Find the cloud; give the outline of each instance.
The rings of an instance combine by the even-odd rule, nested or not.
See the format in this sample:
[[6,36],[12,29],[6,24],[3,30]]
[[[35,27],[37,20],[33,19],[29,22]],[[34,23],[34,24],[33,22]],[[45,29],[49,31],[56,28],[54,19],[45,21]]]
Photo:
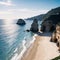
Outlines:
[[21,8],[19,9],[10,9],[6,11],[0,11],[0,18],[3,17],[1,18],[13,19],[22,18],[26,18],[38,15],[46,13],[48,10],[38,10],[32,9],[34,10],[25,8]]
[[10,11],[0,11],[0,16],[2,14],[3,15],[8,14],[12,14],[12,12]]
[[13,5],[11,0],[2,0],[4,1],[0,1],[0,5],[12,6],[13,6]]
[[42,10],[32,9],[34,10],[25,8],[21,8],[19,9],[11,9],[8,11],[17,12],[24,12],[29,13],[27,12],[36,13],[43,14],[47,12],[48,11],[50,10]]

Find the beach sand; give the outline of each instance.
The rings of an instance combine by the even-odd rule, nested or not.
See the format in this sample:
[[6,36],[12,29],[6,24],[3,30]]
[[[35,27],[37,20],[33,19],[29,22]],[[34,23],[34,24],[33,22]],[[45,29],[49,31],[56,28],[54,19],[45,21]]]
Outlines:
[[58,53],[58,48],[55,43],[51,42],[50,41],[51,37],[51,33],[44,33],[41,35],[39,35],[35,37],[36,39],[34,42],[27,51],[26,51],[21,60],[50,60],[60,55],[59,51]]

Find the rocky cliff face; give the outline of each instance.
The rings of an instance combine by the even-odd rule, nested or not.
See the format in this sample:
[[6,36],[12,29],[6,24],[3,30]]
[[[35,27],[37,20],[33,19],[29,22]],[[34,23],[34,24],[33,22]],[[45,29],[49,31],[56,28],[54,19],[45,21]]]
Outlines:
[[49,21],[47,20],[42,24],[41,29],[41,31],[46,32],[50,32],[51,31],[52,32],[55,28],[53,23],[51,22],[53,21]]
[[60,46],[60,23],[56,25],[56,38],[59,44],[59,48]]
[[26,24],[24,20],[22,19],[18,19],[17,24],[20,25],[25,25]]
[[34,32],[38,32],[38,23],[37,19],[34,19],[34,20],[31,26],[30,31]]
[[[49,32],[49,31],[54,31],[55,30],[56,24],[59,22],[60,22],[60,7],[55,8],[47,12],[44,16],[43,18],[43,21],[41,26],[41,29],[42,31],[48,31]],[[52,23],[50,24],[50,23]],[[51,24],[53,24],[51,25]],[[52,27],[54,27],[52,28]]]
[[58,8],[54,8],[49,11],[44,15],[43,20],[46,20],[49,16],[54,15],[58,15],[60,12],[60,7],[56,7]]
[[49,41],[53,42],[57,42],[56,35],[56,30],[52,33],[51,40]]
[[53,32],[51,39],[52,42],[56,42],[59,47],[59,51],[60,49],[60,23],[56,25],[56,29],[55,32]]
[[54,31],[57,23],[60,22],[60,14],[56,15],[52,15],[42,22],[41,29],[41,31],[45,31],[49,32],[50,31]]

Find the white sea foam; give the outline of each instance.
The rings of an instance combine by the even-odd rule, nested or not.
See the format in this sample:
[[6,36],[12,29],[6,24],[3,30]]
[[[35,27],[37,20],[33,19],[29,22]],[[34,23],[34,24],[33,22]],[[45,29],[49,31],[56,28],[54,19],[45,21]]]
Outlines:
[[38,35],[36,33],[33,37],[33,40],[29,42],[31,43],[29,44],[35,43],[33,42],[37,39],[34,38]]
[[[24,37],[24,39],[22,43],[23,47],[23,49],[19,55],[18,54],[17,52],[11,60],[21,60],[21,58],[22,58],[24,53],[26,52],[27,48],[25,45],[26,43],[26,37]],[[33,37],[33,39],[34,40],[30,41],[29,48],[31,45],[32,44],[33,44],[35,40],[35,38],[37,35],[36,33]],[[15,53],[17,50],[16,48]]]
[[17,47],[14,51],[15,52],[17,52],[17,48],[18,49]]
[[[21,60],[21,58],[26,50],[27,50],[25,44],[26,44],[26,40],[25,39],[27,38],[24,38],[23,42],[22,40],[23,49],[19,55],[18,54],[17,52],[11,60]],[[16,49],[14,52],[16,52],[18,50]]]
[[27,49],[25,45],[26,44],[26,40],[23,40],[23,49],[19,56],[18,60],[22,58],[20,57],[22,57],[24,53]]
[[11,60],[16,60],[16,59],[18,55],[17,52]]

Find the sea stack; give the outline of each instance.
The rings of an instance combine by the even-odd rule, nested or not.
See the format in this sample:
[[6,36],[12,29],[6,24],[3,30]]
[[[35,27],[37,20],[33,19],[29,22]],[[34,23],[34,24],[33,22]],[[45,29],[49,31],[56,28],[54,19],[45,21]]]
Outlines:
[[18,19],[17,24],[20,25],[25,25],[26,24],[24,20],[22,19]]
[[38,20],[36,19],[34,19],[32,24],[31,25],[30,31],[34,32],[38,32],[39,28],[38,30]]

